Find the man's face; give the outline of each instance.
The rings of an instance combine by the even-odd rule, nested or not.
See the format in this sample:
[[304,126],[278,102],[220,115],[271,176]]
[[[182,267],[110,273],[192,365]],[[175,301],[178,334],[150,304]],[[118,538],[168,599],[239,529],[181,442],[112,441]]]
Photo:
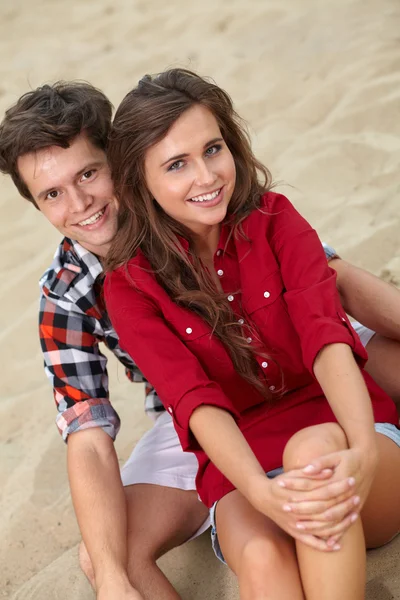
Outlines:
[[42,213],[62,234],[78,242],[85,248],[99,256],[105,256],[117,229],[117,210],[110,173],[105,153],[90,142],[85,134],[81,134],[74,139],[69,148],[64,149],[57,146],[53,146],[21,156],[18,160],[18,170]]

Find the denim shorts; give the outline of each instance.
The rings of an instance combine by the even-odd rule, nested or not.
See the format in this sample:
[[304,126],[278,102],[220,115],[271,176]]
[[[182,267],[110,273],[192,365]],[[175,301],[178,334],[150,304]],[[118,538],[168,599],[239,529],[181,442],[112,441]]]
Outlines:
[[[215,512],[216,510],[217,503],[216,501],[210,509],[211,531],[211,539],[214,552],[219,560],[225,564],[226,564],[219,544],[216,526]],[[376,423],[375,428],[376,432],[384,435],[389,438],[400,447],[400,429],[393,424],[385,423]],[[279,467],[266,473],[267,477],[271,479],[283,473],[283,467]]]

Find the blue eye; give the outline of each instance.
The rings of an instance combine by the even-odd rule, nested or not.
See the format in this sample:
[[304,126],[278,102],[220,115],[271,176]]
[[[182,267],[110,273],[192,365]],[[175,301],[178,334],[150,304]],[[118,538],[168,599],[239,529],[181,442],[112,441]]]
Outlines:
[[181,160],[175,162],[168,167],[168,171],[170,171],[179,170],[183,165],[183,161]]
[[222,148],[222,147],[219,143],[208,148],[205,153],[208,156],[212,156],[218,153]]

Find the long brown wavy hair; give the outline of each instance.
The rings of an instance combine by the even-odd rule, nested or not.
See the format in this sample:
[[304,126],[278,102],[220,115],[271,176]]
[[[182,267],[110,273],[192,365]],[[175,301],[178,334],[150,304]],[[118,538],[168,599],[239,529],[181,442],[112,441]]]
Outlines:
[[[239,374],[267,398],[271,396],[267,387],[261,380],[255,355],[257,347],[247,343],[225,296],[219,292],[195,251],[190,230],[166,214],[149,192],[145,176],[145,163],[146,151],[165,137],[172,126],[183,113],[196,104],[206,107],[216,118],[223,138],[234,159],[236,170],[236,183],[228,208],[226,217],[232,225],[232,236],[244,235],[240,224],[252,211],[259,207],[261,195],[271,187],[271,174],[253,155],[248,134],[242,120],[234,110],[232,101],[228,94],[211,81],[185,69],[174,68],[153,76],[145,75],[136,87],[128,93],[117,110],[109,138],[108,157],[119,205],[118,230],[106,259],[106,270],[112,270],[127,263],[140,248],[148,261],[160,284],[176,303],[200,315],[210,326],[215,334],[226,347]],[[182,248],[179,238],[185,238],[189,244],[189,253]]]

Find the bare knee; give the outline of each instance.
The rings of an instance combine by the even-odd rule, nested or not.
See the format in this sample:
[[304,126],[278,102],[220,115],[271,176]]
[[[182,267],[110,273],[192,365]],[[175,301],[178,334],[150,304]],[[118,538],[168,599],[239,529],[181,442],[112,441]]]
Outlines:
[[301,468],[317,457],[348,448],[348,443],[344,432],[340,426],[336,423],[326,423],[320,425],[312,426],[301,430],[292,436],[286,445],[283,456],[283,465],[286,470]]
[[85,545],[82,540],[79,546],[79,564],[81,569],[89,581],[93,588],[94,586],[94,573],[92,563],[88,553]]
[[271,582],[275,581],[280,578],[280,575],[284,576],[284,572],[290,559],[294,552],[292,541],[283,539],[275,540],[261,537],[259,538],[253,538],[247,543],[243,549],[240,564],[240,570],[238,574],[240,587],[245,593],[245,597],[259,600],[270,597],[271,587]]

